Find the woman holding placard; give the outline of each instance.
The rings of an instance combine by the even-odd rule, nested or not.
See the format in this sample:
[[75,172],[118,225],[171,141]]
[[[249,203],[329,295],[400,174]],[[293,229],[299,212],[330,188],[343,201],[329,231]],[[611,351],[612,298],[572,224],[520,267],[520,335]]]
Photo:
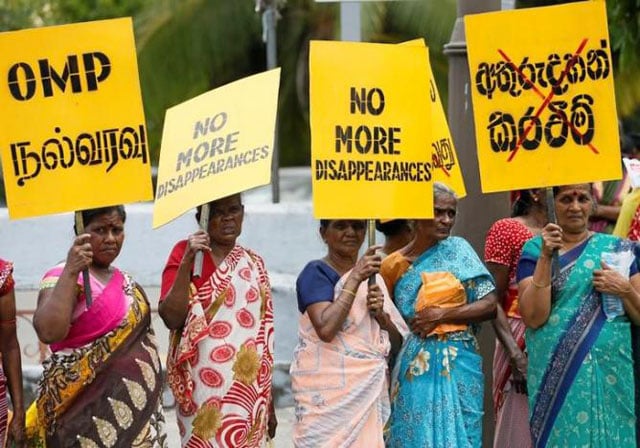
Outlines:
[[[159,312],[167,327],[172,330],[167,367],[167,377],[177,403],[177,419],[183,446],[248,447],[263,447],[268,437],[274,437],[277,423],[272,394],[273,342],[273,310],[270,283],[262,258],[252,251],[236,244],[242,229],[244,209],[239,193],[208,203],[209,217],[207,231],[199,230],[174,246],[163,272]],[[194,262],[199,251],[203,253],[201,275],[194,275]],[[202,211],[207,207],[199,207],[195,218],[200,221]]]
[[345,447],[384,448],[383,427],[389,415],[388,370],[387,361],[401,347],[402,334],[408,331],[401,317],[390,300],[382,280],[378,275],[376,283],[368,284],[368,279],[379,271],[381,256],[376,251],[381,247],[372,245],[360,259],[358,253],[366,234],[366,222],[362,220],[320,220],[320,234],[327,247],[326,257],[308,263],[298,277],[296,284],[299,312],[298,342],[291,367],[292,390],[296,406],[296,420],[294,424],[294,447],[299,448]]
[[406,339],[395,365],[391,387],[392,411],[388,426],[387,447],[480,447],[482,443],[483,390],[482,358],[478,354],[475,323],[494,318],[496,311],[496,297],[493,279],[471,246],[462,238],[449,236],[455,221],[457,202],[454,191],[437,181],[434,185],[434,219],[414,221],[415,237],[408,245],[387,257],[382,264],[381,272],[401,314],[410,325],[412,332]]
[[[554,187],[554,201],[558,223],[547,223],[540,235],[525,243],[517,271],[520,313],[527,327],[525,338],[528,351],[528,383],[531,431],[535,447],[554,446],[624,447],[636,446],[635,427],[633,361],[631,355],[629,320],[640,323],[640,274],[638,270],[638,248],[634,243],[613,236],[589,231],[588,224],[594,205],[589,184]],[[555,254],[559,253],[557,274],[552,275]]]
[[[52,354],[43,364],[44,372],[39,384],[38,397],[27,412],[27,428],[31,446],[70,446],[167,447],[161,403],[162,383],[160,364],[151,323],[151,310],[144,291],[127,273],[121,271],[112,264],[120,253],[124,239],[125,210],[122,205],[81,211],[85,231],[75,237],[65,261],[49,270],[42,279],[36,312],[33,321],[39,339],[50,346]],[[87,306],[83,277],[88,270],[93,302]]]

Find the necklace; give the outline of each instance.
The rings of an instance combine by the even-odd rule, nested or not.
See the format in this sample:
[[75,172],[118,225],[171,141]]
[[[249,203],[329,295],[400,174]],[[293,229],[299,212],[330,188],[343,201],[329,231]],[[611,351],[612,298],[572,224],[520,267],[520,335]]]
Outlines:
[[335,271],[341,276],[345,273],[351,268],[349,267],[345,269],[343,269],[334,264],[330,258],[329,255],[328,255],[323,258],[323,261],[327,264]]

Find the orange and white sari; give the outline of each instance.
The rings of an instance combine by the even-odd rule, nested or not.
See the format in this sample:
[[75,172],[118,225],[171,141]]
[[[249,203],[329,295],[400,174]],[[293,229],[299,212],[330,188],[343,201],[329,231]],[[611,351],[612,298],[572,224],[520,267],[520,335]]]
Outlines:
[[[366,304],[367,282],[362,282],[342,329],[331,342],[323,342],[318,336],[306,311],[299,318],[299,338],[290,371],[295,404],[296,420],[293,433],[295,447],[322,448],[356,447],[369,448],[384,447],[383,428],[390,414],[388,357],[391,346],[388,333],[380,327],[368,310]],[[385,299],[384,309],[402,334],[408,332],[406,325],[390,299],[382,278],[378,277],[377,282],[383,291]],[[338,296],[348,276],[348,272],[335,284],[334,297]]]
[[187,318],[182,329],[172,333],[167,365],[168,381],[177,402],[177,418],[183,447],[222,447],[245,448],[262,447],[266,445],[268,413],[272,398],[271,393],[273,358],[273,311],[269,281],[262,259],[256,254],[237,245],[198,289],[192,284]]

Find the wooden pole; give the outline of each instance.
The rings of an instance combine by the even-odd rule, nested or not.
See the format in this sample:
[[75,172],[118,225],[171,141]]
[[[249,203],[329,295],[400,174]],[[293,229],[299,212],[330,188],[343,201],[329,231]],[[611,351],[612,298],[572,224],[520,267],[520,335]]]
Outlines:
[[[86,268],[82,272],[86,306],[88,309],[92,303],[92,297],[90,281],[89,270],[90,269]],[[81,211],[75,211],[75,223],[76,231],[78,235],[85,233],[84,224]]]
[[[199,222],[200,228],[207,232],[209,224],[210,205],[208,203],[201,206],[200,218]],[[202,274],[203,260],[204,255],[202,251],[197,251],[194,262],[194,276],[199,278]]]

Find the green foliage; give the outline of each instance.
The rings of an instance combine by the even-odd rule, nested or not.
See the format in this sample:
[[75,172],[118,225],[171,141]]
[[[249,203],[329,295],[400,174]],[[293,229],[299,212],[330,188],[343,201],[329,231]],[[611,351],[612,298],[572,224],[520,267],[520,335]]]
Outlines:
[[16,30],[44,24],[48,17],[46,0],[0,0],[0,31],[9,31]]
[[71,23],[112,18],[132,16],[138,13],[141,9],[154,3],[153,0],[58,0],[49,2],[52,18],[57,23]]
[[249,1],[173,1],[169,0],[155,4],[136,19],[136,35],[140,76],[153,163],[158,161],[161,133],[166,109],[209,90],[265,69],[264,47],[261,41],[261,31],[260,18],[253,10],[254,5]]

